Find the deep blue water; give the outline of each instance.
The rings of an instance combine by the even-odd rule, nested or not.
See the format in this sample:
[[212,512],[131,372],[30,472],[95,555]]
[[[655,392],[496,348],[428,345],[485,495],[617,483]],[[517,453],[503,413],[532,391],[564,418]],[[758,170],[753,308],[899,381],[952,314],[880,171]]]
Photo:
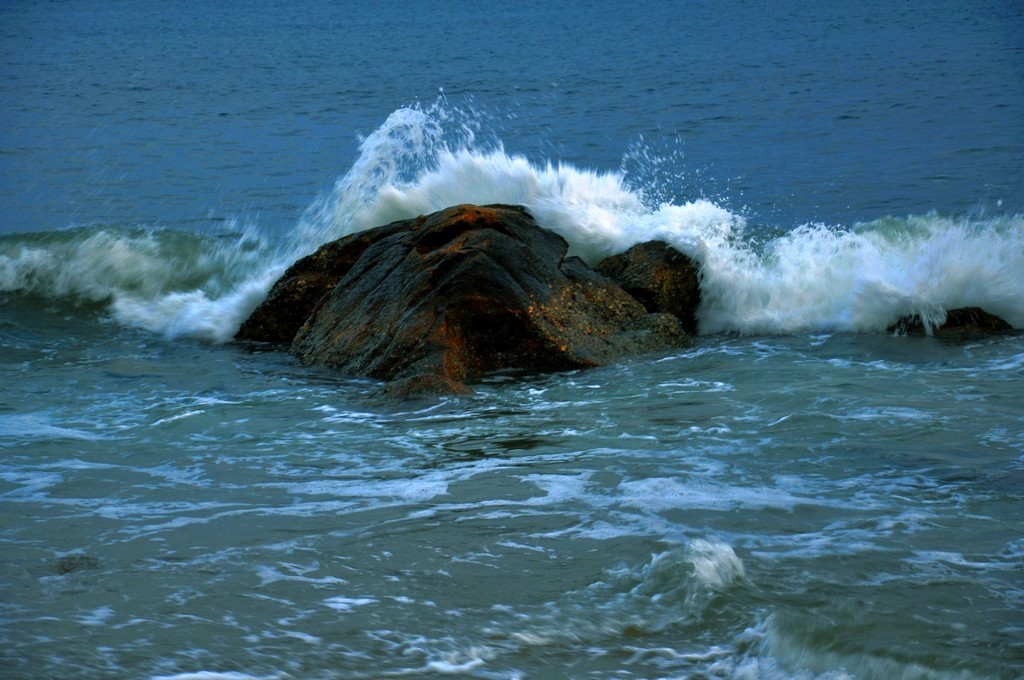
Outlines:
[[[9,2],[0,5],[0,582],[0,677],[279,680],[399,677],[560,678],[1019,678],[1024,670],[1024,94],[1024,7],[1018,2],[285,3]],[[382,406],[375,382],[300,365],[285,352],[249,352],[229,340],[286,265],[334,237],[463,202],[520,202],[590,263],[645,239],[662,238],[699,261],[703,299],[693,347],[580,372],[484,379],[470,396]],[[1005,318],[1016,332],[963,338],[893,336],[886,327],[912,312],[938,323],[949,309],[976,304]]]
[[937,211],[956,215],[981,210],[1016,213],[1024,209],[1024,123],[1024,16],[1019,2],[712,3],[485,3],[220,3],[190,7],[140,2],[5,3],[0,12],[3,87],[2,176],[3,232],[34,231],[98,222],[187,225],[210,219],[240,218],[283,229],[352,162],[358,134],[370,134],[392,110],[412,102],[432,102],[441,90],[458,105],[469,98],[489,116],[509,151],[601,170],[619,169],[626,151],[642,137],[664,156],[682,152],[673,193],[680,199],[711,195],[763,222],[788,227],[814,220],[836,224]]

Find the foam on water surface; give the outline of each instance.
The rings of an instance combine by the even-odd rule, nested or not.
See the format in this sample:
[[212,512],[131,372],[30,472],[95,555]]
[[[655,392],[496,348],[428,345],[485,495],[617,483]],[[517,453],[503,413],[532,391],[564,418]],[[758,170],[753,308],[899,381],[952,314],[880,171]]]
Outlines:
[[34,414],[6,414],[0,415],[0,448],[7,442],[26,439],[35,440],[72,440],[95,441],[103,439],[102,435],[53,423],[51,418],[41,413]]
[[150,680],[289,680],[294,676],[284,673],[277,673],[269,675],[253,675],[243,672],[229,671],[225,672],[215,671],[199,671],[195,672],[178,673],[171,675],[167,675],[151,676]]
[[[288,374],[290,397],[266,389],[281,377],[244,371],[245,387],[205,374],[153,400],[153,386],[114,375],[101,383],[135,391],[154,406],[144,424],[118,433],[130,443],[111,453],[105,441],[76,443],[80,451],[59,450],[45,462],[10,461],[3,471],[3,501],[40,517],[50,534],[71,518],[85,529],[61,549],[97,558],[96,566],[58,576],[53,555],[29,541],[13,540],[15,583],[40,589],[40,611],[71,610],[67,625],[90,621],[89,630],[121,654],[106,667],[115,668],[154,636],[181,632],[163,667],[141,662],[142,676],[234,671],[256,677],[304,678],[304,663],[326,678],[402,676],[527,677],[541,669],[603,678],[621,670],[649,677],[711,676],[765,678],[958,677],[938,647],[904,659],[875,640],[845,609],[860,600],[888,639],[908,621],[904,610],[926,602],[954,611],[965,596],[981,604],[937,622],[921,622],[943,645],[1015,638],[980,619],[1010,616],[1021,550],[1005,536],[994,546],[949,549],[958,522],[985,530],[1005,520],[988,507],[992,476],[973,481],[965,472],[947,481],[942,462],[886,450],[910,422],[956,431],[964,425],[945,399],[890,406],[885,376],[904,373],[901,362],[876,367],[868,380],[859,362],[836,367],[821,344],[799,338],[763,340],[721,339],[716,350],[577,373],[481,386],[482,395],[425,406],[381,411],[360,401],[358,388],[305,373]],[[786,386],[793,366],[803,377],[824,374],[824,388],[787,395],[762,381],[781,370]],[[858,419],[819,418],[827,433],[780,433],[809,410],[859,415]],[[231,439],[241,415],[247,429],[283,419],[268,441]],[[206,347],[203,352],[265,371],[265,357]],[[959,360],[922,368],[923,381],[958,377]],[[198,415],[152,428],[150,422],[199,408],[217,415],[204,424]],[[168,438],[163,433],[177,422],[194,428]],[[983,667],[984,651],[971,651],[970,668]],[[31,652],[48,659],[44,645],[29,642]],[[1000,663],[1014,650],[999,649],[993,658]],[[230,669],[217,662],[234,649]],[[78,424],[56,412],[51,422]],[[196,443],[182,453],[178,446],[185,437]]]

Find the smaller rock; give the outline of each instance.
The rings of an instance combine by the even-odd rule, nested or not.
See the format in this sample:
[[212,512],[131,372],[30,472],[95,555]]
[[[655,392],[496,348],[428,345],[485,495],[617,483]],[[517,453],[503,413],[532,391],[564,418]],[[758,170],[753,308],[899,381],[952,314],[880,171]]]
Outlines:
[[56,572],[60,575],[67,575],[74,572],[99,568],[99,560],[90,556],[83,554],[74,554],[72,555],[66,555],[58,559],[55,564]]
[[698,325],[696,314],[701,298],[698,269],[693,260],[663,241],[649,241],[632,247],[624,253],[607,258],[597,265],[596,270],[614,281],[624,290],[643,304],[649,313],[671,313],[681,321],[687,333],[696,333]]
[[[947,310],[945,322],[938,327],[932,329],[930,334],[935,335],[957,334],[978,335],[1007,332],[1013,330],[1012,326],[1000,317],[993,315],[978,307],[967,307]],[[920,316],[916,315],[901,317],[894,325],[890,326],[887,330],[898,335],[922,335],[929,334]]]

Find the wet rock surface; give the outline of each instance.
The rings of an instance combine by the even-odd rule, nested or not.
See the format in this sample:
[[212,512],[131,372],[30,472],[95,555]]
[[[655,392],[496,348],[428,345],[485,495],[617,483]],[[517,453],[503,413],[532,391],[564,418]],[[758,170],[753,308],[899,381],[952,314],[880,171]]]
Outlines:
[[[289,267],[273,287],[266,298],[243,323],[236,335],[236,339],[276,343],[290,343],[323,297],[331,291],[373,242],[388,234],[388,226],[380,229],[353,235],[324,245],[312,254],[299,260]],[[401,224],[391,225],[397,230]]]
[[624,290],[643,304],[648,311],[669,313],[679,318],[687,332],[696,333],[698,324],[696,314],[701,298],[697,265],[688,257],[660,240],[637,244],[622,254],[607,258],[597,265],[596,270],[619,284]]
[[566,257],[568,244],[559,236],[538,226],[522,207],[502,205],[480,206],[463,205],[363,232],[326,245],[291,266],[241,328],[237,339],[283,343],[304,363],[334,368],[345,374],[385,380],[387,394],[400,397],[426,393],[455,393],[469,391],[468,384],[488,373],[504,370],[551,371],[597,366],[623,356],[669,349],[689,344],[684,321],[694,313],[671,303],[678,268],[675,258],[662,247],[641,249],[656,270],[644,279],[634,259],[606,267],[654,302],[642,302],[609,278],[574,257]]
[[1001,318],[977,307],[966,307],[947,310],[945,321],[937,327],[928,328],[919,315],[903,317],[887,330],[900,335],[926,335],[949,336],[980,335],[1013,331],[1013,326]]

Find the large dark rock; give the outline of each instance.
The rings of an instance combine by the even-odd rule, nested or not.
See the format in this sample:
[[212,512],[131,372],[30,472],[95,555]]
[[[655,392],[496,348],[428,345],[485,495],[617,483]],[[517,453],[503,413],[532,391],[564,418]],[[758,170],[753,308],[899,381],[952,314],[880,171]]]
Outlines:
[[642,303],[649,312],[662,312],[671,314],[679,318],[687,332],[696,332],[698,324],[696,315],[701,299],[697,265],[688,257],[666,243],[659,241],[650,241],[633,246],[624,253],[607,258],[597,265],[596,270],[615,281],[628,293]]
[[387,392],[398,395],[467,391],[466,384],[490,372],[508,369],[548,371],[597,366],[621,356],[682,346],[689,341],[680,321],[670,314],[652,313],[609,279],[592,270],[577,258],[566,258],[567,244],[560,236],[539,227],[524,209],[513,206],[457,206],[434,214],[381,227],[330,243],[290,268],[238,333],[240,339],[284,342],[291,334],[291,351],[305,363],[335,368],[350,375],[388,380]]
[[[1011,331],[1013,327],[1003,319],[977,307],[966,307],[947,310],[945,322],[938,327],[930,329],[930,334],[939,335],[979,335]],[[901,335],[923,335],[929,332],[919,314],[900,318],[895,325],[889,327],[889,331]]]

